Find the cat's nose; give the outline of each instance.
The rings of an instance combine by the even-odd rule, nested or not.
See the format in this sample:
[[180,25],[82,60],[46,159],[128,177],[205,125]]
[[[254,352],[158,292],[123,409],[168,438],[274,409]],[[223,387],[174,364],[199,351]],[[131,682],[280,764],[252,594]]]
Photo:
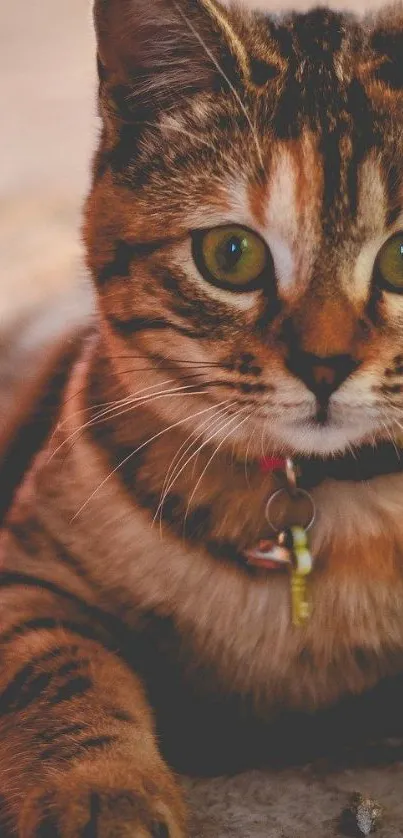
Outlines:
[[292,354],[288,359],[287,366],[290,372],[300,378],[315,395],[319,403],[323,404],[327,402],[331,396],[358,367],[358,362],[348,354],[331,355],[323,357],[299,350]]

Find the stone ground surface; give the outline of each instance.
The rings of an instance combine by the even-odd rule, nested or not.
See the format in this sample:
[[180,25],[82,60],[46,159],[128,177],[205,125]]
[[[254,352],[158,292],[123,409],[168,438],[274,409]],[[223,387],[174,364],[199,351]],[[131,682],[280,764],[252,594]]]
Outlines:
[[[89,6],[85,0],[40,0],[34,3],[14,0],[2,5],[0,24],[0,99],[2,103],[2,127],[0,133],[0,349],[5,358],[15,317],[37,310],[42,314],[37,326],[27,333],[26,351],[40,342],[42,333],[57,332],[65,321],[76,317],[82,307],[80,286],[82,274],[79,231],[80,209],[88,178],[88,161],[96,134],[94,99],[93,52]],[[252,772],[233,778],[222,778],[212,781],[189,781],[185,783],[192,816],[192,838],[330,838],[340,835],[338,818],[352,791],[358,790],[376,797],[386,807],[385,821],[379,832],[380,838],[396,838],[403,835],[403,764],[397,763],[387,768],[335,769],[319,767],[277,772]],[[12,379],[13,369],[5,365],[0,376],[0,389],[7,390]],[[351,5],[340,0],[338,7]],[[361,11],[361,2],[354,6]]]

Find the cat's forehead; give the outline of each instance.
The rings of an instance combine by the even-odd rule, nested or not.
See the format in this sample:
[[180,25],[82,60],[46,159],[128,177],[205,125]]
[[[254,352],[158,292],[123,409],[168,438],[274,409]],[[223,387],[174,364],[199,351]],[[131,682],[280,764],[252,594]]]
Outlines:
[[[391,66],[401,53],[403,12],[401,5],[395,4],[394,8],[389,8],[388,23],[391,28],[386,34],[382,23],[374,28],[370,18],[361,19],[351,14],[333,11],[322,6],[305,13],[264,14],[260,12],[249,13],[240,7],[233,10],[234,29],[240,36],[240,42],[249,59],[248,77],[252,87],[263,89],[267,83],[275,81],[280,90],[285,76],[293,75],[296,85],[316,81],[316,93],[330,92],[328,85],[342,87],[349,84],[355,75],[390,82],[395,86],[399,73]],[[246,61],[241,59],[239,64],[245,68]]]
[[101,96],[105,125],[104,144],[99,156],[101,172],[110,168],[114,181],[137,193],[135,221],[129,208],[125,215],[131,228],[153,208],[153,224],[164,234],[230,220],[238,211],[239,221],[245,222],[246,208],[252,207],[251,225],[261,229],[270,226],[289,241],[304,234],[305,228],[335,245],[344,241],[380,235],[402,212],[403,136],[403,5],[372,21],[324,9],[276,17],[233,7],[224,12],[213,0],[200,0],[190,8],[185,0],[173,4],[158,0],[166,15],[156,17],[157,7],[140,7],[149,27],[121,27],[121,18],[110,14],[113,5],[99,4],[98,32],[101,62]]
[[290,16],[279,20],[259,15],[248,19],[243,36],[250,63],[249,76],[244,81],[249,92],[261,100],[260,112],[277,137],[290,139],[299,136],[307,126],[332,139],[350,134],[360,137],[366,148],[386,140],[384,129],[391,114],[403,121],[401,90],[393,90],[385,74],[392,63],[379,35],[373,36],[366,26],[353,18],[324,9],[317,9],[308,13]]
[[256,60],[251,69],[252,80],[259,86],[267,80],[276,76],[276,65],[278,70],[289,68],[300,74],[314,72],[321,66],[335,67],[339,75],[346,73],[351,75],[351,63],[348,59],[349,50],[365,45],[366,38],[364,28],[352,17],[323,8],[317,8],[312,11],[304,13],[286,13],[277,15],[257,13],[247,15],[238,9],[235,13],[236,28],[242,30],[242,41],[252,59]]
[[[347,276],[351,287],[351,270],[361,252],[365,252],[370,260],[385,239],[391,223],[399,222],[399,213],[393,212],[398,206],[401,220],[402,201],[395,202],[395,184],[391,184],[390,174],[381,155],[375,150],[368,153],[357,168],[350,154],[346,162],[346,167],[334,173],[335,181],[340,178],[340,198],[327,203],[324,185],[326,168],[316,133],[307,129],[297,140],[272,142],[265,159],[265,176],[261,181],[252,177],[248,171],[223,176],[223,187],[219,201],[209,195],[200,204],[189,207],[188,220],[193,227],[215,226],[230,220],[258,231],[269,245],[275,260],[276,268],[283,291],[297,291],[315,277],[322,282],[332,277],[333,284]],[[352,196],[345,185],[348,174],[355,182]]]
[[[384,44],[379,30],[374,34],[366,21],[361,23],[351,16],[320,8],[307,13],[274,17],[258,14],[248,14],[235,21],[248,57],[249,76],[246,80],[246,102],[255,125],[243,125],[247,135],[255,128],[264,166],[263,183],[252,177],[247,186],[248,201],[253,207],[254,220],[279,228],[291,239],[306,226],[316,226],[322,237],[333,242],[356,236],[357,240],[379,235],[397,219],[402,207],[401,172],[403,168],[403,95],[385,81],[393,66],[389,53],[397,47],[392,37]],[[232,131],[223,118],[221,122],[222,136]],[[253,142],[249,142],[251,156],[256,152]]]

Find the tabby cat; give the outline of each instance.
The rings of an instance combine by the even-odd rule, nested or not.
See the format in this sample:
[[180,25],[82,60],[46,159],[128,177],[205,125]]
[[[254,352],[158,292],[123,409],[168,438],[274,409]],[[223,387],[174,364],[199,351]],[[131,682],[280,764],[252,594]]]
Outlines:
[[[206,0],[95,0],[102,131],[85,215],[84,236],[98,303],[97,323],[72,356],[56,424],[21,484],[4,524],[1,545],[1,613],[0,782],[4,830],[19,838],[177,838],[186,834],[186,818],[174,770],[215,771],[281,755],[287,739],[312,740],[315,709],[320,734],[339,703],[351,729],[368,715],[368,696],[374,695],[375,718],[386,723],[400,700],[403,663],[403,479],[399,445],[403,406],[403,5],[364,21],[323,9],[275,18]],[[293,456],[317,509],[309,540],[315,563],[311,579],[312,615],[301,627],[291,625],[289,576],[248,565],[247,550],[270,533],[264,510],[269,496],[284,483],[284,473],[262,469],[262,456]]]

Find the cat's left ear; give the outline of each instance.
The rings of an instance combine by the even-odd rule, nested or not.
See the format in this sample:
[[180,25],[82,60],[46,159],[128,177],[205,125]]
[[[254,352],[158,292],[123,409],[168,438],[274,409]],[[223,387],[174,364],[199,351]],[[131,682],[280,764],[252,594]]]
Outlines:
[[234,77],[239,66],[247,63],[246,52],[241,39],[234,30],[227,11],[215,0],[94,0],[94,15],[98,49],[98,62],[102,93],[115,99],[117,107],[114,111],[124,119],[144,108],[155,110],[168,108],[188,95],[216,88],[222,80],[222,68],[228,77]]
[[370,33],[369,44],[371,55],[369,65],[371,81],[385,86],[388,91],[394,91],[403,93],[403,4],[399,3],[383,10],[373,23]]

